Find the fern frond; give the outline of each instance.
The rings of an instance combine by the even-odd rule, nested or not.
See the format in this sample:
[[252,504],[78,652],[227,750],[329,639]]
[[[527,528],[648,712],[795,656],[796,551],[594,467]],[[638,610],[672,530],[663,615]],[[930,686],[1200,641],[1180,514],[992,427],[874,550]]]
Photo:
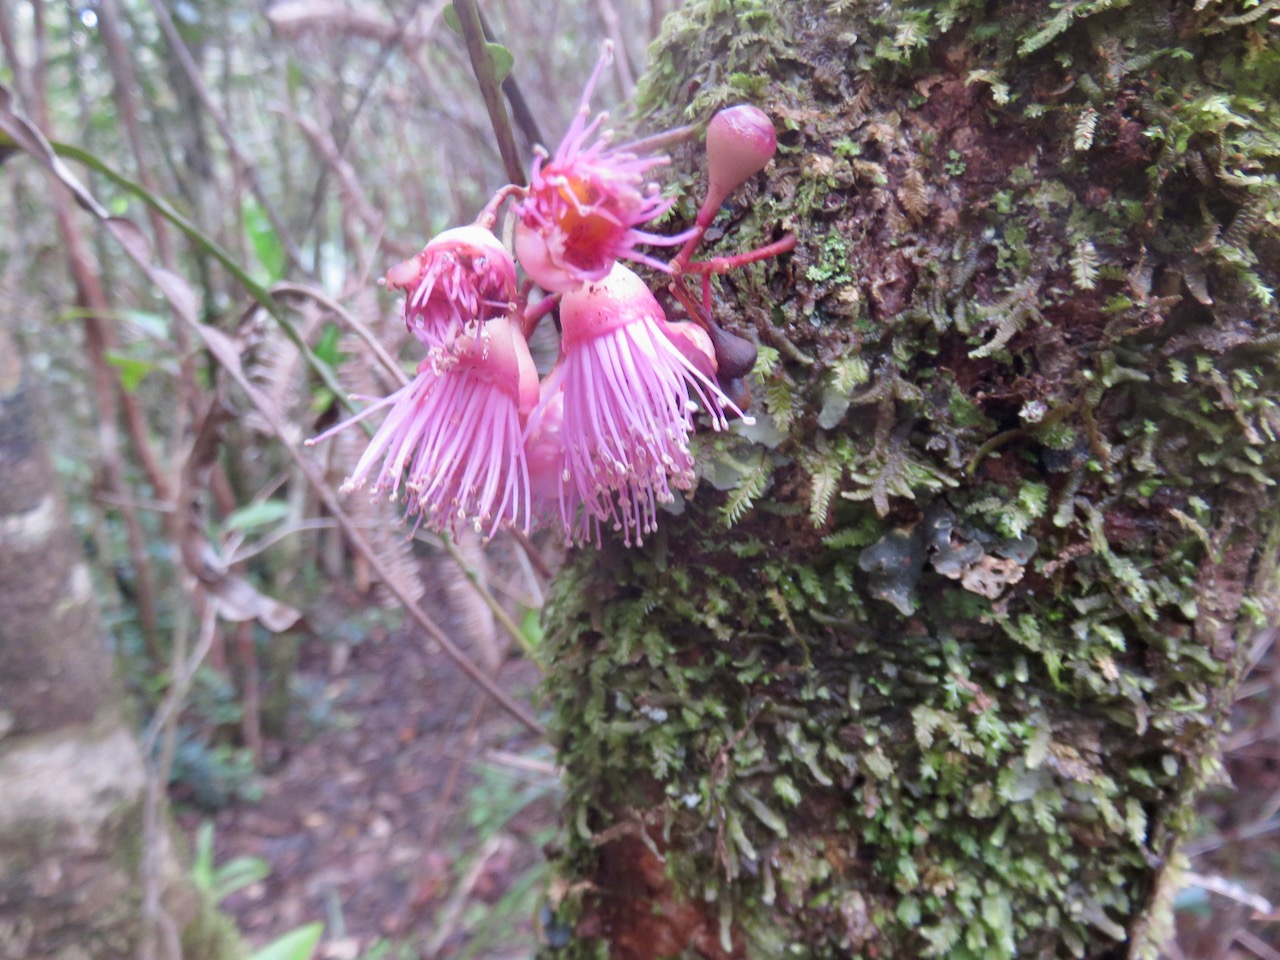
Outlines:
[[1085,290],[1095,289],[1099,273],[1099,258],[1095,247],[1091,240],[1085,239],[1077,244],[1070,260],[1074,284],[1078,289]]
[[840,478],[843,472],[841,465],[831,459],[824,459],[810,475],[811,485],[809,513],[810,520],[814,527],[820,528],[826,523],[831,502],[838,489]]
[[919,221],[928,213],[930,205],[928,188],[924,178],[918,170],[913,168],[908,170],[904,177],[902,186],[898,192],[898,198],[904,209],[913,220]]
[[1079,152],[1087,151],[1093,144],[1098,118],[1098,112],[1091,106],[1086,106],[1078,118],[1075,127],[1073,139],[1074,149]]
[[767,488],[770,480],[771,473],[763,452],[749,471],[743,475],[737,486],[730,491],[725,503],[720,510],[727,527],[733,527],[752,508],[756,499],[762,495]]

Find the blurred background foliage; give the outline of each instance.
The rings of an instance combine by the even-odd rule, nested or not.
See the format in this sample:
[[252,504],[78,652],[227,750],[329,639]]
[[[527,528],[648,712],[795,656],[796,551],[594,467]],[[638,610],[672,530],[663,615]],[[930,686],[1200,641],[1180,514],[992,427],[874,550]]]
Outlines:
[[[0,304],[42,377],[49,442],[96,578],[97,595],[141,724],[170,723],[174,748],[152,758],[189,830],[199,882],[213,883],[224,860],[237,881],[216,888],[256,942],[292,930],[305,956],[317,942],[305,921],[324,920],[323,956],[500,955],[509,939],[532,943],[530,925],[556,781],[549,751],[493,711],[402,615],[403,597],[419,601],[487,675],[522,698],[537,684],[537,670],[518,653],[537,641],[537,609],[555,544],[408,539],[394,506],[353,494],[342,501],[393,583],[353,549],[281,443],[297,444],[345,416],[334,387],[371,397],[392,387],[370,355],[374,340],[410,371],[419,359],[405,339],[399,301],[376,281],[439,230],[471,220],[506,176],[450,0],[0,0],[0,81],[103,207],[146,233],[153,262],[183,279],[202,323],[228,336],[268,409],[249,401],[150,279],[41,166],[0,145]],[[493,61],[515,87],[516,139],[526,165],[539,141],[554,150],[607,37],[618,53],[593,98],[598,109],[627,99],[670,0],[488,0],[479,7],[494,40]],[[423,781],[417,802],[384,802],[387,844],[407,835],[394,889],[353,919],[342,906],[370,868],[354,853],[364,810],[325,804],[326,779],[367,780],[343,802],[357,806],[376,793],[377,752],[415,756]],[[360,453],[359,430],[307,451],[335,489]],[[292,860],[264,835],[307,831],[318,848]],[[360,862],[325,885],[324,842]],[[409,678],[396,709],[380,711],[382,676]],[[203,647],[189,637],[212,608],[217,625]],[[337,774],[329,760],[348,746],[354,758]],[[295,823],[263,825],[280,811],[295,811]],[[262,803],[261,823],[236,811]]]

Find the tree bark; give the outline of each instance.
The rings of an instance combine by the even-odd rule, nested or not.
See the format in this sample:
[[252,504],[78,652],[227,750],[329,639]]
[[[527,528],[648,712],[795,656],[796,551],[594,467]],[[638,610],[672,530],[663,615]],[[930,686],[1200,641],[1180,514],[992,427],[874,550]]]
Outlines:
[[[39,405],[29,371],[9,329],[9,318],[0,317],[0,959],[113,960],[134,956],[141,936],[142,812],[146,770],[93,600],[92,579],[71,526],[40,431]],[[237,956],[238,939],[191,887],[171,850],[164,853],[160,881],[166,913],[186,935],[188,960]]]
[[[910,6],[853,0],[695,0],[669,20],[637,102],[654,129],[707,118],[723,104],[754,101],[776,120],[781,148],[775,163],[720,213],[720,255],[797,233],[795,256],[721,279],[721,321],[760,340],[754,427],[700,437],[701,486],[641,549],[582,550],[560,577],[548,611],[551,704],[569,791],[547,936],[571,957],[1154,957],[1165,934],[1196,793],[1219,774],[1218,739],[1253,633],[1275,613],[1280,319],[1272,292],[1280,280],[1280,73],[1272,6],[1176,2],[931,2]],[[702,160],[692,147],[673,166],[692,221]]]

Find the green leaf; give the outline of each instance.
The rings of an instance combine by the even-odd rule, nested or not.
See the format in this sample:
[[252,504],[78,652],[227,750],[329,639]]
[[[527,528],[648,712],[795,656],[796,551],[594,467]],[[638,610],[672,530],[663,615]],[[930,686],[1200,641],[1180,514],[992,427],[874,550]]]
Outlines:
[[312,390],[309,406],[309,410],[313,413],[318,414],[322,413],[330,407],[335,401],[339,401],[340,397],[328,388],[318,387]]
[[319,921],[296,928],[285,934],[250,956],[248,960],[309,960],[323,933],[324,927]]
[[541,623],[540,610],[532,608],[527,610],[520,624],[521,631],[529,647],[534,649],[543,641],[545,634]]
[[152,362],[126,356],[108,350],[104,355],[107,363],[119,370],[121,384],[126,393],[134,393],[142,381],[158,365]]
[[242,856],[234,858],[219,866],[214,872],[212,879],[211,897],[215,904],[220,903],[232,894],[266,878],[271,872],[269,864],[263,859],[259,857]]
[[462,35],[463,33],[459,18],[454,5],[451,3],[444,8],[443,15],[443,19],[447,27],[458,35]]
[[228,516],[223,525],[225,530],[247,530],[280,521],[290,513],[290,505],[283,500],[271,499],[258,503],[252,504],[237,510]]
[[198,829],[196,836],[195,849],[190,874],[193,882],[200,891],[207,892],[212,891],[214,874],[213,859],[213,836],[214,828],[212,822],[204,821]]
[[514,64],[514,57],[508,48],[498,43],[488,42],[484,45],[492,66],[497,83],[501,84],[509,74]]
[[336,367],[342,361],[343,357],[339,348],[339,342],[341,331],[337,323],[329,323],[324,328],[314,348],[315,355],[324,362]]
[[285,250],[278,234],[261,206],[254,199],[250,198],[244,202],[243,214],[246,232],[257,259],[265,272],[265,285],[277,283],[283,277],[286,261]]

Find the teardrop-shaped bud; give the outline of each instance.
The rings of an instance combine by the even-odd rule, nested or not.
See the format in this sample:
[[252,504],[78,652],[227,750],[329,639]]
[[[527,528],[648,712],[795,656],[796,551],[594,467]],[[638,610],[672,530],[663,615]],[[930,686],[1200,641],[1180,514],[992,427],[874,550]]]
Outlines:
[[750,105],[739,105],[721,110],[710,121],[706,138],[711,194],[725,197],[750,177],[762,170],[775,154],[777,141],[773,125],[768,116],[758,108]]
[[756,344],[749,340],[728,331],[718,325],[714,325],[709,332],[716,358],[718,374],[723,381],[744,377],[754,368],[758,352]]

